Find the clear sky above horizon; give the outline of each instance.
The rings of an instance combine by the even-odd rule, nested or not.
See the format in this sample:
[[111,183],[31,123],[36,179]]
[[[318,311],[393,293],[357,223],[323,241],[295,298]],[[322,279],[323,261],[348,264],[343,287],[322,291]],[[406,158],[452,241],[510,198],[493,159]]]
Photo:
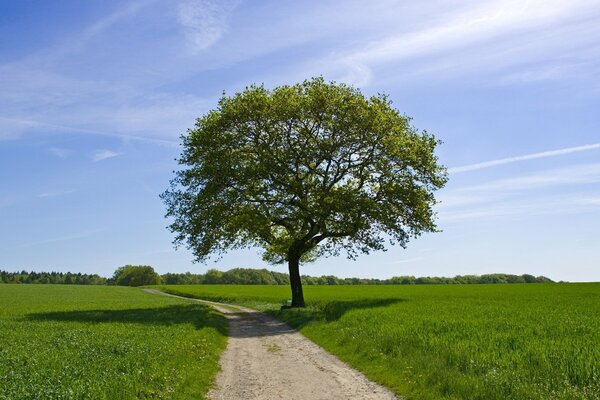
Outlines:
[[448,276],[499,272],[540,275],[566,281],[600,281],[600,1],[571,0],[407,1],[253,1],[159,0],[19,1],[0,0],[0,227],[0,269],[87,272],[110,276],[117,267],[127,264],[150,264],[159,272],[203,272],[210,268],[256,267],[285,271],[287,267],[265,265],[256,249],[232,252],[216,262],[193,265],[190,251],[173,248],[159,194],[167,189],[179,152],[179,136],[194,124],[195,119],[214,107],[222,93],[232,94],[255,82],[270,87],[295,83],[316,75],[354,85],[368,95],[386,92],[400,111],[413,118],[413,124],[443,140],[437,156],[450,172],[448,185],[438,193],[438,227],[443,231],[413,239],[406,249],[394,248],[350,261],[344,257],[326,258],[301,267],[304,274],[386,278],[399,275]]

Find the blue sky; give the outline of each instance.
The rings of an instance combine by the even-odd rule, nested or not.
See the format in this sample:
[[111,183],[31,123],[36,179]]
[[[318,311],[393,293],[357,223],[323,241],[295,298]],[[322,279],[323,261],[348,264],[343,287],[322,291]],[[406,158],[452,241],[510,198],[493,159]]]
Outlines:
[[[263,83],[268,87],[297,82],[316,75],[357,86],[366,94],[388,93],[398,109],[412,117],[415,126],[435,134],[443,142],[437,155],[450,172],[449,184],[439,192],[438,225],[444,232],[425,235],[412,241],[406,250],[397,247],[351,261],[343,257],[327,258],[302,267],[303,274],[372,277],[479,274],[496,272],[542,274],[556,280],[600,282],[600,1],[506,0],[478,1],[214,1],[194,0],[168,1],[60,1],[0,1],[0,269],[78,271],[108,276],[123,264],[150,264],[160,272],[204,272],[207,268],[264,267],[257,249],[232,252],[217,262],[192,264],[192,255],[185,249],[174,250],[159,194],[167,188],[179,153],[179,136],[214,105],[223,91],[232,94],[252,83]],[[285,272],[284,266],[268,267]]]

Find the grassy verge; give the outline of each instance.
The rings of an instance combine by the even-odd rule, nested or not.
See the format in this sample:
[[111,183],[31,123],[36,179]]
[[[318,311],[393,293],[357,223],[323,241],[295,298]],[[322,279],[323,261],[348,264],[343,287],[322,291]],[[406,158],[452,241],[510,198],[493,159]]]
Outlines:
[[305,287],[305,294],[309,307],[302,310],[279,310],[280,302],[290,295],[287,288],[270,286],[216,286],[206,285],[161,287],[171,293],[245,305],[270,312],[370,377],[409,399],[499,399],[569,399],[600,400],[600,284],[537,284],[530,285],[351,286]]
[[0,399],[189,399],[203,398],[211,384],[218,369],[218,358],[226,343],[226,322],[222,316],[203,305],[146,293],[137,288],[84,286],[22,285],[0,285]]

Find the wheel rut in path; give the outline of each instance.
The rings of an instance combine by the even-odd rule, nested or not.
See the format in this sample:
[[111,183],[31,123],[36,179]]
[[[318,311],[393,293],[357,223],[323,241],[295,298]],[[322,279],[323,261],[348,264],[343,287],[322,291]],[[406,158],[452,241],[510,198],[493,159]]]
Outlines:
[[[229,320],[229,335],[227,347],[221,357],[220,364],[221,369],[217,376],[215,385],[208,394],[208,398],[215,400],[278,399],[293,400],[360,400],[399,399],[388,389],[369,380],[361,373],[353,369],[282,322],[268,315],[244,307],[201,300],[195,300],[213,306]],[[149,292],[176,297],[153,289],[144,289]]]

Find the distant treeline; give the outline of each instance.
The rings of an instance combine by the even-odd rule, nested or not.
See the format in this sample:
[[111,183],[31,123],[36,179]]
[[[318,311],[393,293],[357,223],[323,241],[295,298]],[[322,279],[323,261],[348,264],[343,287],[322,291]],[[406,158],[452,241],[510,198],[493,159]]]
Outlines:
[[[495,274],[456,276],[452,278],[442,277],[424,277],[404,276],[394,277],[387,279],[359,278],[340,278],[332,275],[316,277],[305,275],[301,276],[303,285],[397,285],[426,284],[477,284],[528,283],[535,283],[554,282],[545,276],[535,276],[527,274],[519,275],[497,273]],[[169,273],[161,276],[163,284],[254,284],[277,285],[289,285],[289,278],[288,274],[262,269],[248,269],[237,268],[224,272],[212,269],[205,274],[193,274],[189,273],[181,274]]]
[[66,284],[89,285],[103,285],[107,284],[108,279],[95,274],[91,274],[73,273],[69,272],[65,273],[59,272],[28,272],[24,270],[20,272],[9,272],[0,270],[0,283],[17,283],[26,284],[30,283],[39,284]]
[[235,268],[224,272],[214,269],[210,269],[204,274],[192,274],[188,272],[183,274],[172,273],[168,273],[161,276],[163,284],[238,284],[261,285],[289,285],[289,277],[286,273],[282,273],[265,269]]
[[[303,285],[401,285],[424,284],[494,284],[517,283],[535,283],[554,282],[545,276],[535,276],[527,274],[519,275],[497,273],[493,274],[456,276],[452,278],[442,277],[426,277],[400,276],[387,279],[353,278],[340,278],[332,275],[316,277],[305,275],[301,277]],[[289,285],[289,276],[285,273],[260,269],[235,268],[224,272],[214,269],[208,270],[205,274],[179,273],[168,273],[161,275],[156,283],[169,284],[237,284],[260,285]],[[78,273],[44,272],[12,272],[0,271],[0,282],[5,283],[71,284],[88,285],[102,285],[111,284],[130,285],[131,282],[120,281],[117,273],[126,267],[121,267],[115,273],[115,277],[107,279],[96,274],[91,275]],[[152,267],[144,266],[136,267],[142,271]]]
[[[527,274],[517,275],[498,273],[494,274],[474,275],[458,275],[452,278],[444,277],[427,277],[401,276],[383,280],[373,279],[366,279],[367,282],[361,282],[360,284],[447,284],[496,284],[519,283],[550,283],[555,282],[544,276],[535,276]],[[346,278],[345,281],[353,280],[358,278]]]
[[[554,282],[544,276],[500,274],[487,274],[485,275],[458,275],[453,278],[433,277],[396,276],[388,279],[358,278],[340,278],[332,275],[314,276],[302,275],[302,285],[413,285],[436,284],[459,284],[508,283],[535,283]],[[250,285],[288,285],[290,281],[288,274],[262,269],[255,269],[235,268],[225,272],[214,269],[208,270],[205,275],[187,273],[183,274],[175,274],[171,273],[162,275],[162,280],[164,284],[178,285],[183,284],[227,284]]]

